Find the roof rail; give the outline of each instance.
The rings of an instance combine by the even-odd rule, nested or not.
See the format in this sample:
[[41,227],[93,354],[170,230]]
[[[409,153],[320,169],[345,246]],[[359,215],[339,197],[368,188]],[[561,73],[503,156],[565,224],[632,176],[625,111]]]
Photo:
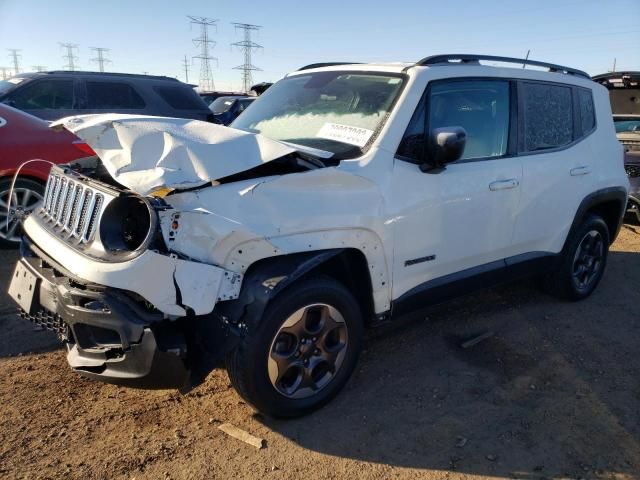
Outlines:
[[108,76],[118,77],[141,78],[151,78],[175,81],[179,82],[178,78],[158,75],[142,74],[130,73],[108,72],[83,71],[77,70],[49,70],[51,71],[35,72],[33,73],[50,74],[68,74],[85,75]]
[[457,61],[462,64],[479,64],[479,60],[519,64],[526,65],[538,66],[548,68],[549,72],[557,72],[580,76],[590,79],[591,78],[586,72],[576,69],[568,67],[539,61],[509,57],[486,55],[464,54],[445,54],[441,55],[437,55],[424,58],[416,63],[416,66],[429,66],[447,64],[452,64]]
[[331,66],[350,65],[354,65],[361,64],[361,62],[324,62],[322,63],[315,63],[304,66],[298,69],[298,71],[300,71],[317,68],[327,67]]

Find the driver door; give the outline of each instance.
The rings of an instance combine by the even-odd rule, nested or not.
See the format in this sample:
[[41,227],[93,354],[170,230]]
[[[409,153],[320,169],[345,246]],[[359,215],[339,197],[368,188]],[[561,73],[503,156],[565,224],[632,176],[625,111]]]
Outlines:
[[[408,299],[432,286],[442,287],[451,281],[462,280],[504,265],[503,259],[513,255],[512,238],[519,207],[522,173],[521,160],[513,154],[516,146],[515,109],[511,107],[515,85],[504,79],[451,79],[430,82],[406,132],[395,158],[392,182],[391,211],[394,232],[393,299]],[[439,171],[423,172],[419,166],[426,160],[428,134],[433,128],[462,126],[468,135],[462,158]]]

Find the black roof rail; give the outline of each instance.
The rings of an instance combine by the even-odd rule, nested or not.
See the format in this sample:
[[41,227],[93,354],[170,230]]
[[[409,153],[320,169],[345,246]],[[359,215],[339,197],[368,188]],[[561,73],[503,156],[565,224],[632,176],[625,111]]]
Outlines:
[[119,77],[140,78],[150,78],[174,81],[181,82],[177,78],[165,76],[144,74],[127,73],[109,72],[82,71],[76,70],[49,70],[51,71],[35,72],[33,73],[50,74],[73,74],[86,75],[109,76]]
[[534,60],[509,57],[486,55],[464,54],[444,54],[426,57],[416,63],[415,66],[429,66],[447,64],[451,64],[457,61],[463,64],[479,64],[480,60],[488,61],[492,61],[518,64],[536,66],[548,68],[549,72],[557,72],[580,76],[590,79],[591,78],[586,72],[576,69],[568,67]]
[[355,65],[363,63],[361,62],[323,62],[321,63],[315,63],[304,66],[298,69],[298,71],[300,71],[317,68],[327,67],[331,66],[350,65]]

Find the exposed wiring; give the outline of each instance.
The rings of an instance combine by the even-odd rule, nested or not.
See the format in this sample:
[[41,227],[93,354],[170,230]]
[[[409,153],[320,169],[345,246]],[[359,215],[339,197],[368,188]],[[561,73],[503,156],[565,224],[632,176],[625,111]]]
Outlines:
[[[42,162],[47,163],[54,167],[55,163],[47,160],[41,159],[32,159],[22,163],[18,168],[15,173],[12,180],[9,191],[9,196],[7,204],[7,213],[6,228],[8,233],[11,213],[11,207],[13,199],[13,194],[15,183],[20,172],[22,168],[26,165],[30,163],[37,162]],[[17,210],[18,205],[16,205]]]

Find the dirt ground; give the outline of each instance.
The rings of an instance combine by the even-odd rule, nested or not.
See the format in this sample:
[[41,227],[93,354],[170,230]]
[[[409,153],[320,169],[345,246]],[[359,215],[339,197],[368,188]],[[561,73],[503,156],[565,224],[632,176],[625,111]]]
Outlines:
[[[625,226],[611,253],[605,278],[593,296],[582,303],[563,303],[539,292],[530,281],[483,292],[397,321],[393,326],[370,332],[361,363],[345,390],[327,407],[305,418],[281,422],[255,414],[234,392],[223,369],[214,371],[203,385],[183,397],[175,391],[140,391],[88,381],[71,372],[53,336],[9,315],[12,305],[3,296],[0,320],[0,478],[154,479],[221,478],[452,478],[510,478],[529,479],[558,478],[640,479],[640,227]],[[258,450],[230,437],[216,427],[227,421],[266,440],[266,447]],[[459,346],[463,341],[489,330],[496,335],[466,350]],[[17,256],[4,250],[1,273],[3,285]]]

